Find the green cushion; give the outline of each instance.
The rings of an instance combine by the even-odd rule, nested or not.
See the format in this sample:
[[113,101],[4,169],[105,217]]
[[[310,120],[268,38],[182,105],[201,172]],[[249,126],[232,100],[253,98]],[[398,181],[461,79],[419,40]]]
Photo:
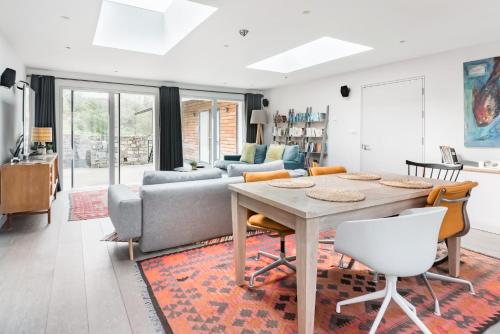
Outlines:
[[266,162],[278,160],[282,160],[285,146],[284,145],[270,144],[268,148],[265,161]]
[[256,150],[256,144],[254,143],[245,143],[243,147],[242,154],[240,160],[242,162],[244,162],[252,164],[254,163],[254,161]]
[[283,156],[283,160],[286,161],[293,161],[297,160],[298,156],[300,152],[299,147],[298,145],[286,145],[284,151]]
[[260,164],[264,162],[266,157],[267,145],[263,144],[257,144],[256,147],[256,151],[254,161],[255,164]]

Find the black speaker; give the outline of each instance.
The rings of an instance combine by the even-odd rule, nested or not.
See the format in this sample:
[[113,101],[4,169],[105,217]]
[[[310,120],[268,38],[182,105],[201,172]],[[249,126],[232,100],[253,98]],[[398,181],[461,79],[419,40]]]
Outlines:
[[0,86],[4,86],[10,88],[15,84],[16,78],[16,71],[12,69],[8,68],[6,68],[2,74],[0,80]]
[[340,90],[342,97],[348,97],[350,93],[350,88],[346,85],[342,85],[344,86],[341,86]]
[[265,98],[264,98],[262,102],[262,103],[264,107],[268,107],[269,105],[269,100]]

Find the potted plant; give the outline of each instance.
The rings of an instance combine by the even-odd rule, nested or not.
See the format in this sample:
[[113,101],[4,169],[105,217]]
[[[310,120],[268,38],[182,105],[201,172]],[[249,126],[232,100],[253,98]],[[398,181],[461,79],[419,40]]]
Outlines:
[[190,164],[192,168],[192,170],[197,170],[198,164],[196,161],[191,161]]

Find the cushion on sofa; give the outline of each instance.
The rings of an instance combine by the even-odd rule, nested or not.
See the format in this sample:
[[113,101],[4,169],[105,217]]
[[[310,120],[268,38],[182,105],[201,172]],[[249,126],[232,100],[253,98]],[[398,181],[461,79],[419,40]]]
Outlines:
[[225,170],[227,170],[227,167],[232,164],[248,164],[245,162],[229,160],[218,160],[214,162],[214,167]]
[[165,171],[148,171],[144,172],[143,181],[143,185],[148,185],[168,183],[174,183],[178,182],[221,178],[222,176],[222,171],[217,168],[208,168],[187,172]]
[[257,164],[239,165],[233,164],[229,166],[227,170],[228,174],[228,177],[242,176],[246,172],[258,172],[271,171],[280,170],[284,169],[284,164],[282,160],[275,160],[277,161],[266,162],[268,163]]
[[283,159],[283,154],[285,147],[284,145],[270,144],[267,150],[265,161],[266,162],[274,161]]
[[260,164],[264,162],[266,157],[267,147],[267,145],[263,144],[257,144],[256,147],[256,149],[254,161],[255,164]]
[[286,146],[285,146],[283,154],[283,160],[286,161],[293,161],[297,160],[298,156],[300,152],[299,147],[298,145],[288,145]]
[[256,144],[254,143],[245,143],[243,147],[242,154],[240,160],[242,162],[250,163],[254,163],[254,161],[256,150]]

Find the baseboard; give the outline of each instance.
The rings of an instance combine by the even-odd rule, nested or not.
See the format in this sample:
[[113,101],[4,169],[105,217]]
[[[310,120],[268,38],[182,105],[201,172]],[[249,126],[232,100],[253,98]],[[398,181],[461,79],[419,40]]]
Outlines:
[[4,214],[0,215],[0,230],[6,222],[7,220],[7,215],[2,215]]

